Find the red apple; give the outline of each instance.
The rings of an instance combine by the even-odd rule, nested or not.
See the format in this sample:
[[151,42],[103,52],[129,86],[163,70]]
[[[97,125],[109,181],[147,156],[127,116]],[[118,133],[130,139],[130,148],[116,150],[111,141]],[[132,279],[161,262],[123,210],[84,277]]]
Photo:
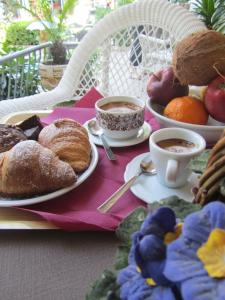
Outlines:
[[207,110],[210,115],[217,121],[225,123],[225,80],[223,77],[219,76],[211,82],[208,86],[204,95],[204,102]]
[[179,97],[185,96],[188,95],[189,89],[187,85],[181,85],[179,81],[175,76],[172,67],[168,67],[160,70],[150,76],[147,87],[147,92],[152,101],[158,104],[165,106],[173,99]]

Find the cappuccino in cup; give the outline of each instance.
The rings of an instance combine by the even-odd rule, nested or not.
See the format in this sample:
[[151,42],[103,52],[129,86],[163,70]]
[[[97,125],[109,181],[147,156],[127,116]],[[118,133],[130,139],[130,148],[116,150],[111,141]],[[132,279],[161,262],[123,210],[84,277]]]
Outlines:
[[124,96],[111,96],[113,97],[108,97],[98,100],[95,105],[96,114],[96,118],[105,135],[110,138],[117,139],[128,139],[137,136],[140,129],[144,123],[144,116],[145,102],[141,100],[132,97]]
[[125,102],[110,102],[105,104],[101,106],[100,107],[100,108],[106,111],[120,113],[127,113],[136,111],[140,109],[141,107],[133,103]]

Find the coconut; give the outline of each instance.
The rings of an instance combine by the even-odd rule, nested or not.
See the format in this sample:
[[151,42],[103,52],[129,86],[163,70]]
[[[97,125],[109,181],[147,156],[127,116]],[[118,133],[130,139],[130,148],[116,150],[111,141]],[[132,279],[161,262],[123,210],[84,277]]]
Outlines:
[[225,36],[218,32],[211,30],[205,30],[203,31],[194,33],[188,36],[179,42],[177,44],[173,54],[173,66],[174,72],[176,76],[179,80],[182,85],[193,85],[200,86],[207,85],[219,74],[225,74]]

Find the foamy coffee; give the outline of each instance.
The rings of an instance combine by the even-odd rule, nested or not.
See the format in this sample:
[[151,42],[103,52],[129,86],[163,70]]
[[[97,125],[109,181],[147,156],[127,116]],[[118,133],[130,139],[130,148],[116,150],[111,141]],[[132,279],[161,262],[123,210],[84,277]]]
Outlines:
[[96,118],[98,121],[99,125],[103,130],[104,134],[108,137],[114,139],[127,139],[137,137],[139,130],[143,126],[144,122],[144,116],[145,102],[140,99],[135,98],[127,96],[114,96],[110,97],[106,97],[97,101],[95,104],[96,114]]
[[141,109],[139,108],[142,108],[134,103],[126,102],[122,102],[122,101],[120,102],[110,102],[103,105],[100,108],[103,110],[114,113],[128,113],[133,112]]
[[156,143],[159,147],[165,150],[176,153],[188,153],[193,151],[195,147],[195,144],[189,141],[183,139],[171,138],[172,139],[168,139],[162,140]]

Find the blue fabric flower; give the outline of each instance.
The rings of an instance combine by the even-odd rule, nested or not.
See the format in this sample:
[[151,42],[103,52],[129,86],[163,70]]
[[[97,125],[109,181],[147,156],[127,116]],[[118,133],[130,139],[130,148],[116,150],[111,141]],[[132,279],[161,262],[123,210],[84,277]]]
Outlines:
[[165,234],[174,230],[176,223],[176,218],[174,213],[171,209],[166,207],[162,207],[157,210],[152,214],[148,215],[142,225],[139,233],[134,236],[133,243],[135,260],[138,266],[141,270],[142,276],[145,278],[151,278],[159,285],[169,286],[171,282],[164,276],[163,271],[165,266],[166,254],[166,246],[164,242],[164,238]]
[[153,213],[148,215],[145,219],[141,227],[140,231],[143,235],[150,234],[148,233],[154,234],[158,236],[162,236],[163,235],[167,232],[171,232],[173,231],[176,224],[176,217],[174,211],[167,207],[162,207],[158,209]]
[[[216,278],[209,274],[205,267],[207,267],[199,257],[199,250],[203,248],[207,244],[212,233],[221,228],[225,236],[225,205],[220,202],[212,202],[206,206],[200,211],[192,214],[187,217],[184,222],[182,235],[167,247],[167,259],[164,271],[164,275],[172,281],[179,283],[181,287],[181,292],[184,300],[225,300],[225,278]],[[214,256],[216,256],[218,251],[215,251]],[[225,269],[225,264],[223,260],[223,266]],[[212,260],[209,256],[207,260]]]
[[130,265],[119,273],[117,281],[120,286],[120,296],[121,300],[175,300],[175,298],[171,288],[167,287],[156,286],[152,286],[148,285],[146,279],[142,277],[141,273],[137,271],[136,265]]
[[[140,230],[133,235],[132,240],[132,245],[129,256],[129,266],[120,272],[118,278],[118,283],[121,287],[120,294],[122,300],[142,300],[146,299],[153,300],[174,300],[176,299],[173,292],[174,284],[166,278],[163,272],[164,270],[166,258],[166,248],[167,246],[164,242],[164,238],[167,233],[174,231],[176,224],[176,218],[174,212],[170,209],[166,207],[163,207],[148,215],[142,225]],[[153,283],[154,285],[148,284]]]

